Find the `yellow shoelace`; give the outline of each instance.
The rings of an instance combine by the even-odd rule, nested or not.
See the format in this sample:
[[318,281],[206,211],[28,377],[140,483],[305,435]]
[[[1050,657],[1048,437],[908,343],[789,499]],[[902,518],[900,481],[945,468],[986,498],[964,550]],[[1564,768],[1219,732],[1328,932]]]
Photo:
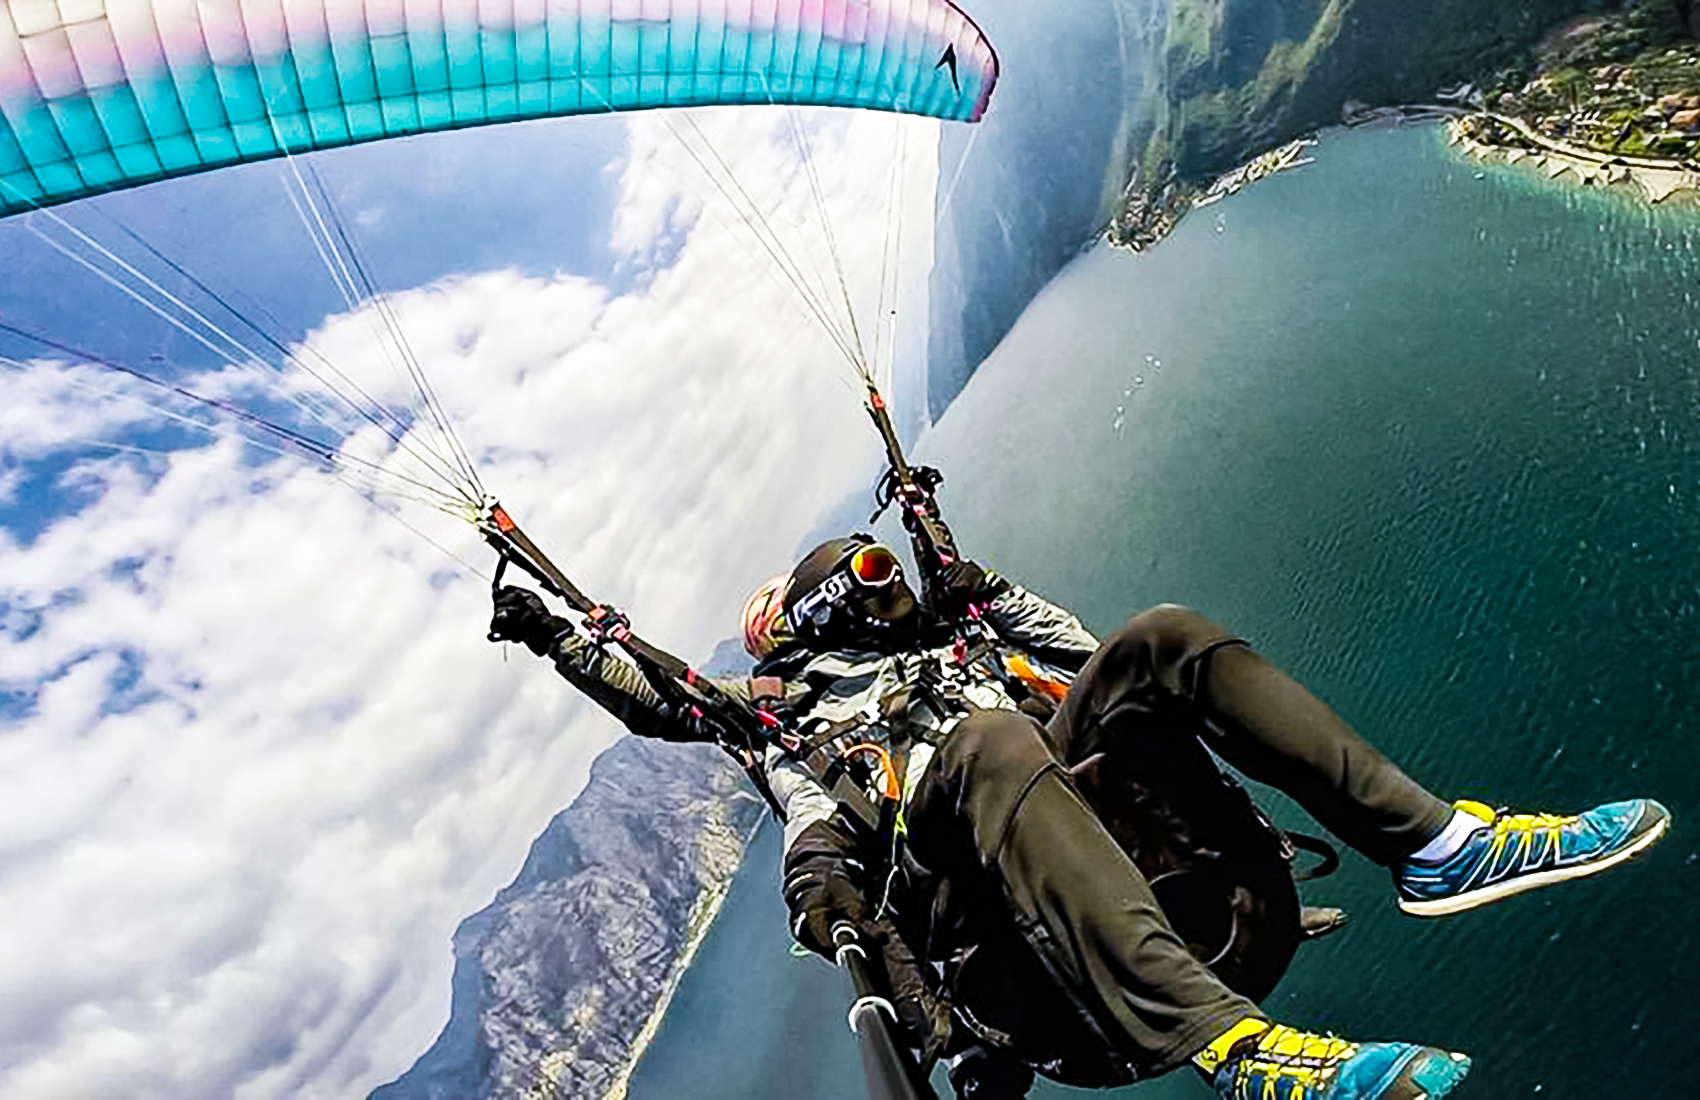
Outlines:
[[1230,1029],[1193,1058],[1194,1063],[1212,1076],[1228,1058],[1234,1047],[1248,1036],[1258,1035],[1256,1048],[1242,1057],[1236,1069],[1236,1085],[1247,1083],[1261,1072],[1267,1090],[1278,1076],[1292,1087],[1288,1094],[1291,1100],[1299,1100],[1318,1093],[1333,1079],[1340,1065],[1357,1053],[1360,1044],[1337,1038],[1312,1034],[1282,1025],[1247,1018]]
[[1497,813],[1485,804],[1463,800],[1454,804],[1457,810],[1478,818],[1492,827],[1494,840],[1493,849],[1496,853],[1504,849],[1514,836],[1527,835],[1532,842],[1543,832],[1549,833],[1552,842],[1556,844],[1561,840],[1563,829],[1579,820],[1577,816],[1566,816],[1547,813],[1513,814]]

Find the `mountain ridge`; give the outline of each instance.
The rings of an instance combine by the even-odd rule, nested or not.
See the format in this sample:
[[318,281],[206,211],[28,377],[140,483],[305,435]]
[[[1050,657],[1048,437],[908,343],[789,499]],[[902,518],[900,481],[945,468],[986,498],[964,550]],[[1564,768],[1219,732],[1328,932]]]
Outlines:
[[463,920],[453,936],[454,968],[450,1019],[430,1048],[400,1077],[372,1092],[372,1100],[480,1100],[487,1097],[617,1096],[694,948],[717,910],[765,808],[744,786],[740,770],[715,746],[659,742],[626,736],[596,759],[584,791],[537,837],[520,872],[485,908]]

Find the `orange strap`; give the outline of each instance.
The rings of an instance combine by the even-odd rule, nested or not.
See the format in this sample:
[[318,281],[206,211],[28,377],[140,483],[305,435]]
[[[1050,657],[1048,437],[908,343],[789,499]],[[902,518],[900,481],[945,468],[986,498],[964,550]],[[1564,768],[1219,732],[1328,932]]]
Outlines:
[[860,743],[845,750],[842,755],[845,760],[862,753],[873,753],[879,761],[884,782],[882,793],[885,798],[895,801],[901,798],[901,789],[891,757],[883,747],[873,743]]
[[1068,693],[1070,685],[1039,673],[1022,654],[1011,653],[1004,656],[1006,668],[1031,691],[1044,696],[1057,703],[1061,703]]

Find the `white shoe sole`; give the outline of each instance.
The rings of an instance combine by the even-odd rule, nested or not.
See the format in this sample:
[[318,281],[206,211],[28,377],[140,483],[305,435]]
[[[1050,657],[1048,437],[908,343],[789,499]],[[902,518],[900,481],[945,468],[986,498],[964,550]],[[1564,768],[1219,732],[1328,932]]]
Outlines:
[[1630,846],[1612,856],[1600,861],[1510,878],[1499,883],[1450,897],[1431,901],[1399,901],[1399,907],[1405,913],[1420,917],[1435,917],[1454,914],[1530,890],[1599,873],[1625,862],[1646,849],[1662,837],[1670,822],[1668,815]]

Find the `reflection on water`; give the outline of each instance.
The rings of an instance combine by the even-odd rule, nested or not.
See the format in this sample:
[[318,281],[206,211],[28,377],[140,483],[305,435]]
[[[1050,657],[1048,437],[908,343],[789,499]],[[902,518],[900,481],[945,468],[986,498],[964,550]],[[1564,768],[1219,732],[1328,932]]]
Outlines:
[[[1529,808],[1575,810],[1612,796],[1655,795],[1677,814],[1672,835],[1645,860],[1596,879],[1432,923],[1398,915],[1383,872],[1358,858],[1309,894],[1352,911],[1349,931],[1305,950],[1267,1007],[1279,1018],[1360,1038],[1413,1038],[1471,1052],[1478,1067],[1460,1096],[1686,1096],[1692,1010],[1670,980],[1700,966],[1700,849],[1685,822],[1700,800],[1695,704],[1700,641],[1700,217],[1454,160],[1432,130],[1333,135],[1307,169],[1266,181],[1183,225],[1165,245],[1143,257],[1099,249],[1073,265],[1034,306],[921,448],[950,474],[943,502],[964,547],[1105,628],[1154,601],[1186,602],[1230,626],[1301,677],[1437,793]],[[758,852],[633,1084],[633,1097],[862,1097],[833,973],[785,954],[774,851]],[[1149,1100],[1209,1094],[1187,1074],[1136,1089]]]

